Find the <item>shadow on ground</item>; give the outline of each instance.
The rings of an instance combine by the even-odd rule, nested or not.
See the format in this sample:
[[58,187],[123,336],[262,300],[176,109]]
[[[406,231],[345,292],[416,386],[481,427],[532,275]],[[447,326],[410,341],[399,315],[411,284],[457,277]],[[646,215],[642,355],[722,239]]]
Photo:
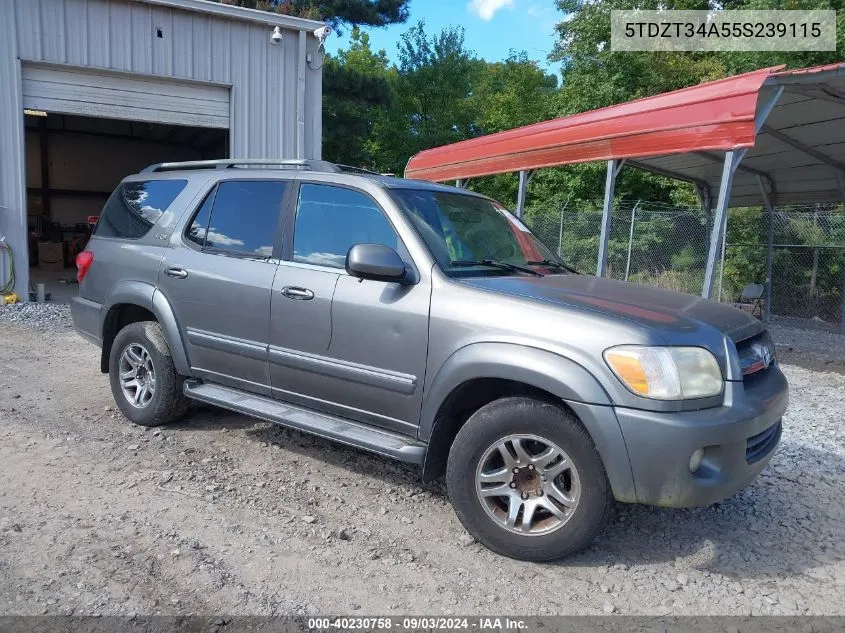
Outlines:
[[[616,504],[613,515],[601,535],[587,551],[551,565],[564,567],[660,564],[680,559],[692,559],[691,566],[735,578],[767,579],[801,572],[845,559],[845,541],[840,537],[844,516],[841,492],[845,487],[845,458],[836,453],[792,444],[785,438],[778,452],[801,456],[799,461],[813,464],[816,472],[820,470],[829,474],[823,481],[788,473],[784,475],[777,455],[761,476],[747,488],[723,502],[701,509],[664,509],[638,505]],[[202,406],[174,428],[197,431],[213,428],[247,428],[246,435],[256,442],[277,445],[287,450],[363,476],[378,478],[393,486],[413,488],[446,498],[444,482],[422,484],[418,468],[292,430]]]

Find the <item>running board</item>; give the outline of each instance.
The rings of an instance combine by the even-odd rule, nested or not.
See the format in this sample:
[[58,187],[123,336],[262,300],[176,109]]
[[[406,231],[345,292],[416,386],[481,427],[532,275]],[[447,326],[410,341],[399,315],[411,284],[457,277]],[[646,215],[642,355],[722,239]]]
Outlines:
[[406,462],[422,465],[425,455],[426,445],[406,436],[368,426],[324,413],[314,411],[255,394],[216,384],[187,380],[184,384],[184,394],[190,398],[285,426]]

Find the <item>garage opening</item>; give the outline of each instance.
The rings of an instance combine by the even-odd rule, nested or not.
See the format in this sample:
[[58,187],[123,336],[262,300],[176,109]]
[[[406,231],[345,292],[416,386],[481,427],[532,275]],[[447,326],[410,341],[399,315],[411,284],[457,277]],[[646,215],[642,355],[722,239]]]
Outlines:
[[65,302],[76,292],[74,256],[85,247],[100,212],[109,195],[123,178],[153,163],[160,162],[224,158],[229,155],[229,131],[225,129],[51,113],[46,111],[26,110],[25,115],[25,133],[28,243],[30,274],[30,293],[33,299],[41,283],[53,302]]

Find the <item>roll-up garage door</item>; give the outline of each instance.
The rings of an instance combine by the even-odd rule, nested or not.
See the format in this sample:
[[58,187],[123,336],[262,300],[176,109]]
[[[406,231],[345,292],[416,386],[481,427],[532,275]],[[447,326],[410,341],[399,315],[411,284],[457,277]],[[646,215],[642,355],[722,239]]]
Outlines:
[[65,114],[213,128],[229,128],[230,91],[226,87],[156,78],[145,75],[136,76],[99,71],[24,65],[22,69],[23,97],[24,108]]

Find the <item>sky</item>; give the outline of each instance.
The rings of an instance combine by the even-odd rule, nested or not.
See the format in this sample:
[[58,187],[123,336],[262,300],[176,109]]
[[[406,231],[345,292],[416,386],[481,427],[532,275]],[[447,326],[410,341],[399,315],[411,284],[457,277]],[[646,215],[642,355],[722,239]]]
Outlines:
[[[425,19],[426,31],[429,35],[437,34],[447,26],[459,25],[465,28],[465,46],[487,61],[499,61],[507,58],[511,49],[518,51],[525,50],[530,58],[539,61],[547,70],[557,70],[558,64],[549,64],[546,58],[551,51],[555,42],[554,27],[563,17],[563,13],[556,9],[554,0],[409,0],[410,17],[406,23],[379,29],[367,28],[373,50],[384,49],[391,60],[397,61],[397,44],[401,34],[421,19]],[[348,46],[349,29],[344,28],[341,37],[334,33],[326,43],[327,50],[334,54],[337,50]]]

